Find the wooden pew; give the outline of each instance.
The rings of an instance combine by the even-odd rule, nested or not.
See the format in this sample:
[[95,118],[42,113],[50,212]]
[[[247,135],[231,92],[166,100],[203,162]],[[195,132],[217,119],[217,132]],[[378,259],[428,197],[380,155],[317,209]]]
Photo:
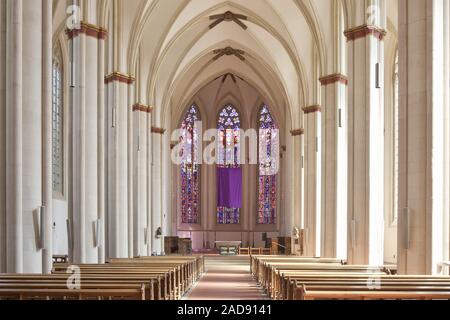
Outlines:
[[345,261],[337,259],[305,258],[303,257],[265,257],[253,257],[251,264],[252,272],[257,279],[259,284],[262,285],[269,295],[274,299],[283,299],[287,294],[288,289],[284,280],[284,273],[289,272],[300,272],[304,273],[325,272],[333,272],[383,274],[387,273],[387,269],[383,266],[379,267],[357,266],[348,266]]
[[[131,260],[132,262],[139,263],[141,262],[154,261],[160,262],[165,261],[187,261],[188,265],[187,271],[189,276],[192,283],[196,281],[204,272],[204,257],[202,256],[193,257],[177,256],[167,256],[163,257],[139,257]],[[111,259],[110,262],[115,263],[122,261],[126,261],[126,259]]]
[[[104,273],[123,273],[127,274],[139,272],[140,273],[144,272],[148,274],[150,273],[159,274],[163,279],[163,285],[162,292],[158,295],[165,299],[179,299],[200,276],[204,269],[204,260],[203,256],[192,257],[178,256],[161,256],[156,257],[140,257],[132,259],[112,259],[105,265],[90,264],[78,265],[83,273],[95,274]],[[69,265],[67,264],[55,264],[54,273],[65,273]]]
[[349,289],[360,287],[365,289],[374,290],[380,287],[381,289],[394,288],[414,288],[414,290],[420,290],[426,288],[430,291],[443,290],[445,287],[450,288],[450,277],[420,276],[400,276],[384,275],[350,274],[337,273],[333,274],[324,274],[306,275],[308,274],[289,276],[287,282],[287,291],[283,298],[290,300],[294,300],[301,296],[301,286],[305,285],[310,290],[312,285],[321,288],[330,288],[341,287]]
[[[149,268],[144,267],[136,268],[131,265],[123,265],[115,267],[112,267],[104,265],[76,265],[80,268],[82,279],[87,275],[95,276],[104,275],[112,276],[111,275],[126,277],[141,277],[149,279],[159,279],[160,287],[157,295],[159,300],[170,300],[178,298],[177,292],[182,289],[178,289],[180,284],[177,280],[176,272],[174,268],[161,267]],[[53,274],[67,274],[67,268],[59,267],[53,270]]]
[[305,259],[293,257],[272,257],[252,257],[251,266],[252,273],[264,287],[273,299],[303,300],[316,299],[450,299],[450,276],[410,276],[396,275],[396,266],[384,266],[346,265],[345,261],[340,262],[326,259],[309,258]]
[[372,299],[380,300],[391,299],[421,299],[425,300],[438,299],[450,299],[450,285],[447,283],[435,283],[428,285],[411,281],[406,283],[397,284],[393,283],[389,284],[381,282],[378,287],[370,287],[365,283],[358,284],[354,282],[335,284],[326,283],[322,284],[297,284],[296,290],[294,295],[294,299],[304,300],[343,299],[361,300]]
[[0,299],[129,299],[156,299],[160,300],[179,299],[200,276],[204,269],[204,256],[175,256],[166,256],[164,257],[140,257],[132,259],[113,259],[105,264],[89,264],[73,265],[80,270],[81,288],[72,290],[68,288],[72,275],[72,265],[65,263],[55,263],[52,274],[48,275],[38,275],[6,274],[0,275]]
[[103,288],[85,289],[77,289],[73,290],[65,288],[48,288],[44,287],[34,288],[0,288],[0,299],[29,300],[43,299],[48,300],[87,300],[91,299],[100,300],[109,300],[118,299],[122,300],[126,299],[139,300],[146,300],[144,285],[140,288],[133,288],[123,289],[119,288],[107,289]]
[[300,257],[294,256],[290,257],[284,256],[274,256],[270,255],[266,256],[261,255],[259,256],[255,255],[251,257],[251,261],[250,270],[252,274],[257,278],[260,271],[260,267],[267,264],[277,262],[305,263],[327,263],[342,264],[346,264],[345,260],[330,258],[326,258],[304,257]]
[[[107,289],[140,288],[143,284],[146,291],[145,296],[147,300],[159,300],[163,299],[158,294],[158,289],[160,285],[160,279],[150,279],[142,276],[136,277],[131,277],[102,275],[98,276],[84,275],[81,279],[81,288],[85,289],[88,288],[92,289],[99,288],[97,289],[103,288]],[[29,275],[23,274],[19,275],[16,274],[12,275],[0,275],[0,288],[23,288],[27,286],[31,288],[35,287],[48,288],[57,288],[68,289],[68,283],[72,285],[68,274],[64,274],[60,275],[56,274],[48,275]]]
[[337,265],[326,263],[325,264],[317,263],[315,264],[299,264],[295,265],[289,264],[281,264],[271,265],[270,272],[263,280],[268,291],[274,299],[278,299],[284,290],[283,284],[284,284],[283,278],[285,274],[290,272],[293,273],[324,273],[328,272],[353,273],[363,273],[372,275],[382,274],[386,274],[383,270],[377,267],[365,266]]
[[133,259],[124,258],[114,259],[109,260],[110,263],[131,262],[137,263],[144,262],[149,262],[153,261],[157,263],[170,261],[175,262],[184,262],[188,263],[188,269],[190,274],[195,278],[191,279],[194,281],[200,277],[204,272],[204,256],[192,256],[188,257],[184,256],[160,256],[156,257],[152,256],[150,257],[137,257]]

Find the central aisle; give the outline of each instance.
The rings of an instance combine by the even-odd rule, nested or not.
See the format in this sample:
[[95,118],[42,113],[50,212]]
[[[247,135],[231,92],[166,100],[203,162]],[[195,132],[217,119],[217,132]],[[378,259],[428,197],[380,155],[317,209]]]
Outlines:
[[256,282],[252,277],[250,273],[250,260],[248,256],[205,256],[205,273],[201,279],[182,300],[266,300],[268,299]]

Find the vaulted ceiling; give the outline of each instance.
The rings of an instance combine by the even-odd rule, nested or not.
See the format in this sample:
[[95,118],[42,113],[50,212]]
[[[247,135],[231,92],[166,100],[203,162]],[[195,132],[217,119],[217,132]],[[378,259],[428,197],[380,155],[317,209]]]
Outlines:
[[[287,125],[293,129],[301,127],[301,107],[318,103],[320,99],[318,92],[318,78],[323,75],[345,71],[345,58],[335,49],[345,45],[342,30],[352,23],[350,17],[358,9],[360,0],[147,0],[97,0],[96,17],[91,17],[94,23],[106,27],[113,38],[117,63],[115,70],[139,75],[137,84],[141,89],[140,101],[154,106],[156,122],[161,125],[175,121],[173,116],[179,116],[196,93],[223,74],[232,73],[244,79],[246,83],[257,90],[266,101],[285,115]],[[64,0],[60,0],[54,26],[59,28],[65,16]],[[389,25],[396,25],[395,1],[388,1]],[[216,60],[217,50],[228,47],[241,51],[241,56],[225,53]],[[214,22],[229,10],[240,19],[224,16],[221,21]],[[93,6],[92,1],[87,1],[86,7]],[[120,28],[111,27],[113,23]]]

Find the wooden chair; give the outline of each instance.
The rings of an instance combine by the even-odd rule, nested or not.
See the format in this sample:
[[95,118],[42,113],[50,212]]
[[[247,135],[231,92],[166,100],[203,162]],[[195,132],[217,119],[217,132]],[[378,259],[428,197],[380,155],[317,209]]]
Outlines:
[[260,255],[261,253],[261,248],[250,248],[250,254],[253,255]]
[[249,255],[250,253],[250,248],[248,247],[240,247],[239,250],[239,255]]

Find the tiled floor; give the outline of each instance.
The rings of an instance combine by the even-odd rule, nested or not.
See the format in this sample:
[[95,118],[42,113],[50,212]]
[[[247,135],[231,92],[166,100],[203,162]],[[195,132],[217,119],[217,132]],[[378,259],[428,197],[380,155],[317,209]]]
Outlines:
[[250,261],[248,256],[205,256],[205,267],[206,271],[201,279],[182,300],[266,300],[268,299],[260,288],[252,278],[249,265]]

